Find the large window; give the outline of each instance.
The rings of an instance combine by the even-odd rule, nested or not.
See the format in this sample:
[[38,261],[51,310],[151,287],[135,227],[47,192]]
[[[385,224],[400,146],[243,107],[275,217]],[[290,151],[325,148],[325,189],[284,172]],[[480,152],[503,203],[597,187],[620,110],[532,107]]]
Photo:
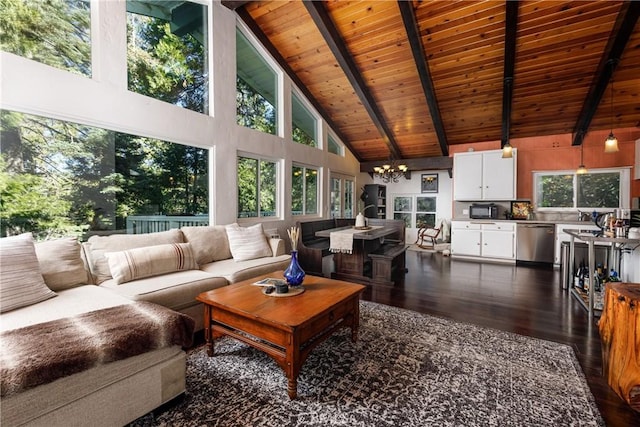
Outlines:
[[291,91],[292,111],[292,139],[295,142],[314,147],[318,147],[317,140],[317,119],[304,104],[295,91]]
[[32,0],[3,0],[0,9],[0,46],[2,50],[58,68],[91,77],[90,5],[90,0],[60,0],[54,1]]
[[278,163],[272,160],[238,156],[238,218],[250,218],[273,217],[278,216],[277,208],[278,180]]
[[354,179],[345,177],[333,176],[330,179],[330,212],[332,218],[353,218],[354,200]]
[[437,205],[435,197],[416,196],[416,228],[420,228],[426,226],[435,227],[436,217],[436,207]]
[[243,126],[271,134],[277,134],[277,107],[278,77],[276,73],[254,47],[240,29],[236,29],[236,62],[237,66],[236,85],[236,117],[238,125]]
[[590,170],[590,173],[581,175],[576,174],[572,171],[548,172],[538,172],[534,174],[535,196],[535,205],[539,208],[590,208],[618,208],[629,205],[625,198],[628,193],[630,175],[628,169],[602,169],[600,170]]
[[404,221],[407,228],[418,228],[426,226],[435,226],[436,218],[437,199],[434,197],[422,196],[401,195],[393,197],[394,219],[400,219]]
[[318,170],[315,168],[293,165],[292,170],[292,215],[310,215],[318,213]]
[[127,0],[127,44],[128,84],[129,90],[208,115],[207,27],[207,6],[187,1],[179,2],[154,2],[142,0]]
[[410,196],[394,196],[393,211],[394,219],[399,220],[403,220],[405,223],[405,227],[408,228],[412,227],[413,198]]
[[189,217],[189,224],[208,222],[208,151],[204,149],[31,115],[2,110],[0,116],[2,145],[0,163],[1,236],[30,232],[39,238],[45,238],[70,235],[85,236],[96,233],[107,234],[118,231],[139,232],[159,231],[173,226],[178,227],[185,224],[177,222],[178,217]]

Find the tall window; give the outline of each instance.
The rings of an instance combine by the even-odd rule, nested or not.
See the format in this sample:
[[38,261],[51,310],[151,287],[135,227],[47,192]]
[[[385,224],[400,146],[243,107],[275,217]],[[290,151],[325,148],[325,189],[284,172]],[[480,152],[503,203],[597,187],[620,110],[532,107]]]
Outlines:
[[617,208],[628,205],[628,199],[630,174],[628,169],[602,169],[598,170],[590,170],[589,174],[579,175],[571,171],[549,172],[539,172],[534,174],[535,196],[535,205],[540,208]]
[[236,62],[237,66],[236,85],[236,117],[238,125],[243,126],[271,134],[277,134],[277,107],[278,77],[276,73],[253,46],[240,29],[236,29]]
[[330,133],[328,136],[328,151],[331,153],[339,155],[343,155],[342,147]]
[[61,69],[91,77],[90,4],[89,0],[46,1],[40,0],[17,0],[15,1],[3,1],[0,10],[0,49],[5,51]]
[[238,156],[238,218],[250,218],[273,217],[278,215],[277,206],[278,163],[271,160]]
[[354,179],[345,177],[332,176],[330,180],[330,210],[332,218],[353,218],[354,200]]
[[436,203],[437,199],[435,197],[419,196],[394,196],[393,200],[394,214],[394,219],[399,219],[404,220],[406,228],[419,228],[425,226],[435,226],[436,218]]
[[416,228],[427,226],[435,227],[436,215],[437,199],[434,197],[416,196]]
[[128,90],[208,115],[207,24],[207,6],[187,1],[177,2],[155,2],[127,0],[127,44]]
[[318,147],[317,140],[317,119],[304,104],[296,92],[292,90],[291,94],[292,100],[292,137],[293,141],[306,145],[314,147]]
[[310,215],[318,213],[318,169],[294,165],[292,168],[292,215]]
[[6,111],[0,112],[2,142],[0,160],[0,198],[2,202],[0,220],[2,236],[31,231],[38,238],[61,236],[85,236],[96,233],[107,234],[125,229],[129,232],[160,231],[172,223],[177,227],[183,225],[166,218],[174,215],[192,218],[190,223],[197,222],[206,224],[208,220],[208,151],[204,149],[37,116]]

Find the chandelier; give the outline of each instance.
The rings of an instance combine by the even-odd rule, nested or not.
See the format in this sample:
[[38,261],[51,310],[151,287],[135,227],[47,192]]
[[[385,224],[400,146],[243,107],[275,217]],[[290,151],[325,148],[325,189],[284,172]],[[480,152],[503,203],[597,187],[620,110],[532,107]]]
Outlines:
[[408,171],[408,167],[403,164],[396,165],[392,162],[385,164],[381,166],[377,166],[373,168],[376,176],[386,183],[391,182],[397,183],[400,177],[404,177],[406,172]]

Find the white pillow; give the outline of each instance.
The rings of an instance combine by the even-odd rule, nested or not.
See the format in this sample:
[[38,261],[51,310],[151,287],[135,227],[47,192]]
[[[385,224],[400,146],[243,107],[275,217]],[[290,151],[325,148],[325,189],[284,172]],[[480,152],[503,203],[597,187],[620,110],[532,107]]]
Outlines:
[[272,256],[272,251],[263,230],[262,224],[258,224],[248,227],[240,227],[237,223],[226,225],[226,229],[230,248],[234,261],[240,261]]
[[198,268],[190,243],[174,243],[137,248],[124,251],[114,252],[107,252],[104,254],[107,259],[111,274],[117,284],[122,284],[137,279],[185,270],[193,270]]
[[57,295],[47,287],[42,276],[31,233],[26,233],[20,235],[0,239],[0,313],[35,304]]
[[81,256],[81,247],[76,238],[70,237],[68,238],[62,238],[41,242],[35,244],[35,249],[42,275],[46,285],[53,291],[59,291],[81,285],[89,284],[88,274]]

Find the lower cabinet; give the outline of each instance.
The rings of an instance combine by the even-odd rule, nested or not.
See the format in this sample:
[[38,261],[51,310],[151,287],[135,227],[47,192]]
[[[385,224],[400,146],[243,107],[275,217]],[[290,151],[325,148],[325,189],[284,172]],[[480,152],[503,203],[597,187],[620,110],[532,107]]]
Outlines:
[[515,260],[515,223],[507,222],[452,221],[451,238],[451,255],[458,256],[478,257],[505,260]]

